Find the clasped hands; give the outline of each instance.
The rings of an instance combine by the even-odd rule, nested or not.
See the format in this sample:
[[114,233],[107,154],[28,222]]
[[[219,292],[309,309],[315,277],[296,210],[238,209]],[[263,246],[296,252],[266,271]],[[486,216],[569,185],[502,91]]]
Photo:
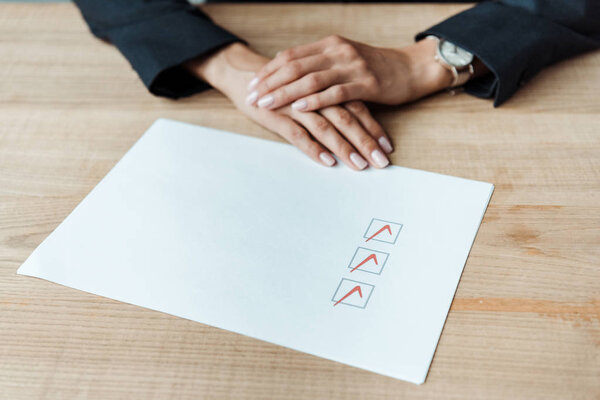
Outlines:
[[336,165],[335,156],[354,170],[363,170],[369,165],[384,169],[389,163],[388,154],[393,151],[391,141],[381,126],[372,116],[363,101],[392,105],[412,101],[447,87],[452,79],[451,73],[434,60],[435,42],[427,39],[400,49],[379,48],[336,36],[331,36],[319,41],[287,49],[281,52],[272,60],[262,56],[241,43],[234,43],[208,57],[190,61],[185,65],[188,69],[226,95],[238,109],[261,125],[285,138],[315,161],[325,166]]

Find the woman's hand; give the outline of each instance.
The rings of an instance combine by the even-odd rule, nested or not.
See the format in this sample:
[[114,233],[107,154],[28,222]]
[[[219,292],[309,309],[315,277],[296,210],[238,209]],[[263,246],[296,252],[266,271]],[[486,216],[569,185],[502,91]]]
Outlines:
[[428,39],[402,49],[393,49],[379,48],[336,36],[331,36],[319,41],[284,50],[259,70],[248,86],[250,93],[247,98],[248,104],[257,104],[259,108],[274,109],[292,103],[293,110],[310,111],[353,100],[361,100],[387,104],[398,104],[414,100],[449,86],[452,80],[451,72],[434,60],[436,42]]
[[268,59],[255,53],[243,44],[236,43],[229,46],[208,58],[187,62],[186,67],[200,78],[206,81],[223,93],[234,103],[239,110],[258,123],[285,138],[315,161],[326,166],[332,166],[336,163],[332,153],[353,169],[362,170],[369,164],[382,169],[390,163],[385,154],[392,151],[392,147],[381,126],[376,122],[362,102],[354,101],[338,106],[327,107],[317,112],[304,113],[293,110],[287,106],[274,111],[253,107],[245,102],[247,85],[257,70],[267,63]]

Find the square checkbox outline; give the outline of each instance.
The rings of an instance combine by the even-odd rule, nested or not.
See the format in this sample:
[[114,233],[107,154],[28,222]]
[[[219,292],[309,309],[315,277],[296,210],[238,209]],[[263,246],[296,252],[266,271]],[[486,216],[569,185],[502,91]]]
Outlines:
[[375,288],[375,285],[370,284],[363,282],[357,281],[350,279],[346,278],[342,278],[339,283],[338,286],[334,292],[331,302],[335,303],[335,297],[340,288],[342,283],[344,280],[353,282],[357,283],[361,285],[371,286],[372,288],[367,299],[366,300],[363,307],[357,306],[352,304],[346,303],[342,301],[340,304],[344,304],[345,305],[350,306],[361,309],[365,309]]
[[370,228],[375,220],[383,222],[390,223],[395,225],[399,225],[399,230],[393,242],[386,241],[375,238],[371,239],[371,240],[389,244],[395,244],[399,236],[401,231],[403,228],[403,224],[402,224],[395,222],[381,219],[377,218],[372,218],[372,219],[367,228],[363,237],[364,238],[368,239],[369,238],[368,233]]
[[386,264],[389,258],[390,254],[382,251],[367,248],[360,246],[356,249],[356,250],[349,263],[348,268],[348,269],[352,269],[352,265],[355,258],[359,250],[360,249],[361,249],[376,253],[381,253],[386,255],[386,256],[385,260],[381,266],[380,272],[378,273],[360,269],[363,267],[361,267],[355,270],[358,271],[374,274],[377,275],[381,275]]

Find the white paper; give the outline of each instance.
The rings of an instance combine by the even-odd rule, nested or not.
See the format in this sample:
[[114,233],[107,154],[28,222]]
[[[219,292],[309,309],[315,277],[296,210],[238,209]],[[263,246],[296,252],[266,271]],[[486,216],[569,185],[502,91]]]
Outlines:
[[355,172],[343,166],[328,168],[318,165],[291,146],[167,120],[158,120],[94,189],[24,263],[18,272],[95,294],[193,320],[392,377],[422,384],[425,379],[464,265],[493,190],[491,184],[393,166],[385,169]]

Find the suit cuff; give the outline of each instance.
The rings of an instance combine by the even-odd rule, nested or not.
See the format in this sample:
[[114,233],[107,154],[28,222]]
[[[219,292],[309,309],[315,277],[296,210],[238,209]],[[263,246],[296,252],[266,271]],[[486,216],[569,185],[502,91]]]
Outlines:
[[494,106],[498,106],[508,99],[528,80],[544,67],[554,62],[594,48],[594,44],[590,39],[556,23],[523,9],[507,6],[494,2],[484,2],[477,6],[460,13],[416,35],[416,40],[420,40],[429,35],[434,35],[445,39],[471,52],[482,61],[493,74],[470,80],[465,86],[465,91],[473,95],[485,98],[494,97]]
[[209,85],[194,76],[182,67],[183,63],[191,59],[208,54],[225,45],[241,40],[226,30],[216,25],[202,13],[192,8],[187,8],[170,12],[160,16],[110,30],[109,40],[123,53],[148,89],[154,94],[171,98],[177,98],[194,94],[210,87]]

